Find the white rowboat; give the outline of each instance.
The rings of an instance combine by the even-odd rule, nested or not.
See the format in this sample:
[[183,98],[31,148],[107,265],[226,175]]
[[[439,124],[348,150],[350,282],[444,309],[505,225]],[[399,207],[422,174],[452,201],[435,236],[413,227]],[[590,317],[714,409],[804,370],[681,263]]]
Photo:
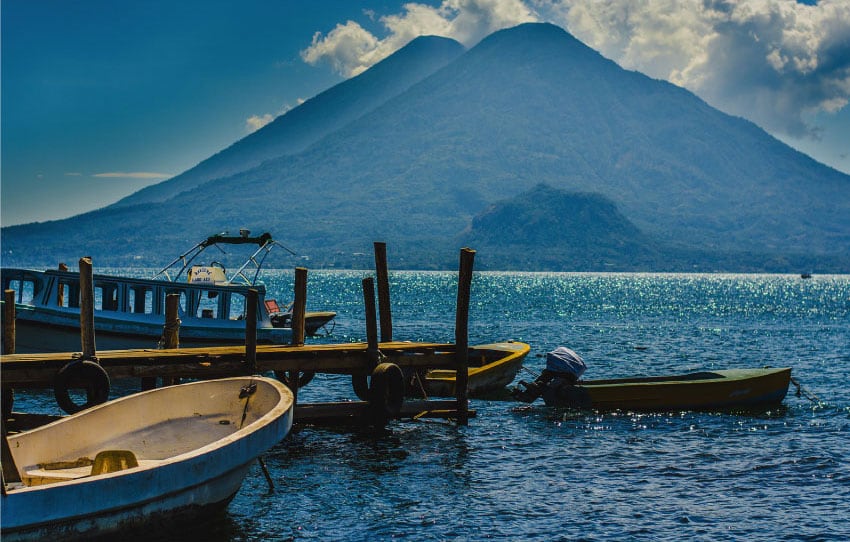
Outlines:
[[277,380],[260,377],[235,377],[160,388],[117,399],[38,428],[7,437],[14,471],[5,464],[2,503],[2,540],[73,540],[133,529],[152,521],[161,522],[226,506],[235,495],[254,460],[285,438],[292,426],[294,402],[292,392]]

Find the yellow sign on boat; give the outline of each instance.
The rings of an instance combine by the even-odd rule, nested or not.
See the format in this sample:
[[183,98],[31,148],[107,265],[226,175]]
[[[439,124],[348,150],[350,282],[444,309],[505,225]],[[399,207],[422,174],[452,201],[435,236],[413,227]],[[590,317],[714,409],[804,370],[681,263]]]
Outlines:
[[203,283],[212,284],[226,282],[225,272],[223,268],[214,266],[192,266],[189,271],[188,276],[188,282],[193,283]]

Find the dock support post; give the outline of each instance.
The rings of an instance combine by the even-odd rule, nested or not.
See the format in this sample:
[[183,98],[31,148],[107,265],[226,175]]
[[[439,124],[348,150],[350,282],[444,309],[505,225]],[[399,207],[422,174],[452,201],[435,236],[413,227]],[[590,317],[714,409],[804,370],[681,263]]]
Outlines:
[[3,345],[3,354],[14,354],[16,347],[15,343],[16,337],[16,327],[15,290],[8,289],[4,291],[4,296],[2,341]]
[[381,342],[388,342],[392,341],[392,318],[390,304],[390,298],[386,247],[386,243],[382,242],[375,242],[374,246],[376,270],[378,298],[378,307],[380,319],[380,328]]
[[460,255],[460,266],[459,271],[455,336],[456,352],[456,393],[458,416],[458,422],[462,425],[468,425],[468,400],[467,396],[468,376],[468,314],[470,302],[470,289],[475,251],[468,248],[462,248]]
[[373,365],[377,363],[378,357],[378,344],[377,321],[375,299],[375,292],[374,279],[371,277],[367,277],[362,280],[366,321],[367,349],[368,356]]
[[[179,348],[179,329],[181,322],[179,318],[179,303],[180,295],[175,293],[166,294],[165,303],[165,319],[162,336],[160,340],[160,348],[167,349],[174,349]],[[141,377],[141,390],[144,391],[156,388],[156,377]],[[179,379],[173,378],[163,377],[163,386],[169,385],[173,385],[179,382]]]
[[86,256],[79,260],[80,280],[80,313],[81,335],[82,360],[96,360],[96,355],[95,335],[94,322],[94,302],[93,281],[92,262],[91,257]]
[[[307,277],[308,269],[301,267],[295,267],[294,296],[291,320],[292,335],[291,340],[291,345],[296,346],[304,346],[306,333],[305,327],[307,285]],[[302,373],[298,370],[291,370],[280,374],[274,373],[285,382],[292,392],[296,403],[297,399],[298,390],[302,383]],[[312,374],[305,374],[303,381],[306,384],[312,378]]]
[[257,321],[258,303],[259,295],[256,289],[250,288],[247,293],[247,298],[245,335],[245,356],[249,369],[252,374],[257,372],[257,361],[256,357],[257,339]]
[[[57,301],[57,306],[61,307],[65,305],[65,285],[60,282],[58,286]],[[65,263],[61,262],[58,265],[58,270],[66,273],[69,269]]]
[[166,295],[166,308],[165,323],[163,337],[163,348],[170,349],[174,349],[179,348],[179,329],[181,322],[179,318],[179,303],[180,295],[175,293]]
[[293,346],[303,346],[305,341],[305,319],[306,307],[307,285],[307,269],[302,267],[295,268],[294,295],[293,311],[291,319],[292,331],[292,340],[291,342]]

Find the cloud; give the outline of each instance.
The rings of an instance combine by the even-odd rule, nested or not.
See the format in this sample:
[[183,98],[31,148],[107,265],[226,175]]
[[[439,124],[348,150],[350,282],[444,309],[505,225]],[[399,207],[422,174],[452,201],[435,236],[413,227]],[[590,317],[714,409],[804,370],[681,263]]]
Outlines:
[[253,115],[246,119],[246,132],[251,133],[265,126],[273,121],[278,117],[285,114],[290,110],[307,101],[303,98],[296,98],[296,106],[285,105],[278,111],[274,114],[268,113],[261,115]]
[[249,133],[257,130],[270,123],[275,117],[271,114],[268,113],[261,116],[253,115],[246,120],[246,128]]
[[850,97],[850,3],[843,0],[823,0],[812,6],[791,0],[756,0],[736,2],[725,0],[647,0],[640,2],[625,0],[571,0],[550,3],[549,14],[578,38],[623,66],[688,88],[713,105],[727,112],[749,118],[766,129],[794,136],[815,135],[805,118],[808,113],[820,111],[835,112],[846,106]]
[[302,59],[311,64],[326,63],[345,77],[356,76],[420,35],[437,35],[453,38],[470,47],[494,31],[526,22],[543,21],[555,23],[621,66],[683,86],[724,111],[750,119],[766,129],[794,136],[816,136],[816,131],[805,119],[818,112],[834,113],[845,108],[850,100],[850,3],[845,0],[822,0],[812,5],[790,0],[509,0],[443,0],[438,4],[407,3],[401,13],[380,16],[387,35],[378,38],[353,21],[338,25],[325,35],[317,31],[310,46],[301,52]]
[[143,179],[162,179],[174,176],[171,174],[148,172],[107,172],[103,173],[98,173],[91,176],[98,178],[120,178]]
[[378,18],[388,32],[384,38],[378,38],[353,21],[338,25],[326,35],[316,31],[310,46],[301,52],[302,59],[309,64],[327,63],[338,73],[346,77],[355,76],[387,57],[416,37],[424,35],[436,35],[455,39],[467,46],[473,45],[492,32],[522,23],[539,20],[534,11],[521,0],[444,0],[439,6],[411,3],[404,4],[402,13]]

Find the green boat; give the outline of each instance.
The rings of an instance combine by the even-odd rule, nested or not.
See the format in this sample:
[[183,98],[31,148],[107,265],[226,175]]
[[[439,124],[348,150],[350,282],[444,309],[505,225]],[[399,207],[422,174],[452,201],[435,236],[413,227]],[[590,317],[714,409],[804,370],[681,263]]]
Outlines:
[[780,404],[786,395],[790,382],[791,368],[765,368],[734,369],[696,372],[678,375],[597,380],[576,380],[569,375],[545,371],[538,379],[531,383],[520,381],[520,386],[512,391],[516,398],[529,403],[541,397],[547,406],[602,410],[660,411],[681,410],[721,410],[741,408],[764,408]]

